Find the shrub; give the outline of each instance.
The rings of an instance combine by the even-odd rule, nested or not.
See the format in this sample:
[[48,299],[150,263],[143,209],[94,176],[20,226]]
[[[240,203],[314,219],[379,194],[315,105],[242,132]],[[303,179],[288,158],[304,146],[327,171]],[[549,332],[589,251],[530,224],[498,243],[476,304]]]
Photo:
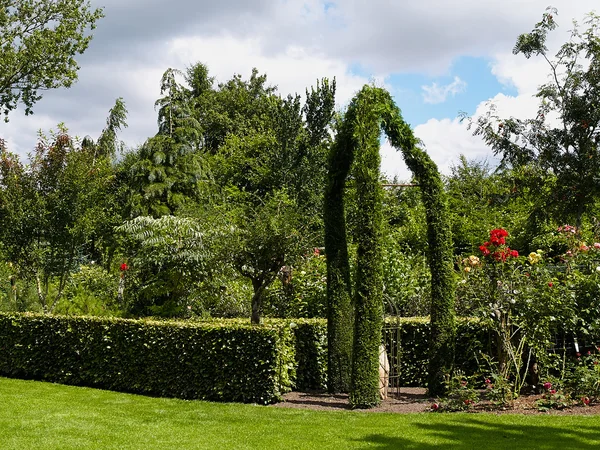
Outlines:
[[294,371],[294,348],[289,327],[272,325],[258,326],[233,322],[166,322],[100,318],[47,316],[30,314],[0,314],[0,375],[103,388],[111,390],[190,399],[268,403],[278,400],[283,392],[290,389]]

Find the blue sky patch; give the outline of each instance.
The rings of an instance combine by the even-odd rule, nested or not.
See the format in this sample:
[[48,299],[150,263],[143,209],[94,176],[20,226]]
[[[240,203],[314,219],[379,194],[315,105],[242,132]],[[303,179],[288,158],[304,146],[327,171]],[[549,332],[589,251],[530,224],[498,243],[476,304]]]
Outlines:
[[[447,74],[443,76],[432,77],[425,74],[415,73],[393,74],[384,81],[390,88],[396,102],[401,109],[405,120],[413,127],[426,122],[432,118],[440,120],[446,118],[454,119],[460,111],[464,111],[468,114],[473,114],[480,103],[500,93],[507,95],[516,96],[518,92],[514,88],[501,84],[491,72],[491,60],[487,58],[475,57],[460,57],[454,61]],[[449,85],[455,81],[455,76],[467,84],[463,89],[455,94],[448,94],[444,102],[436,103],[425,103],[424,94],[423,86],[430,86],[435,82],[439,88]],[[352,74],[369,77],[368,73],[360,65],[352,65],[349,70]]]

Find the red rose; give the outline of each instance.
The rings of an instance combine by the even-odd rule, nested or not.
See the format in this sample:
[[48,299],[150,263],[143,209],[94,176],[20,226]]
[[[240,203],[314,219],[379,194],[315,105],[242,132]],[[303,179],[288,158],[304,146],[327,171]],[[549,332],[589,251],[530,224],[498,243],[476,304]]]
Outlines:
[[548,285],[549,287],[553,287],[553,283],[551,282],[549,282]]
[[519,254],[517,250],[511,250],[510,252],[510,256],[516,258],[520,255]]
[[126,263],[122,263],[124,264],[121,264],[120,269],[121,271],[125,271],[129,269],[129,267]]

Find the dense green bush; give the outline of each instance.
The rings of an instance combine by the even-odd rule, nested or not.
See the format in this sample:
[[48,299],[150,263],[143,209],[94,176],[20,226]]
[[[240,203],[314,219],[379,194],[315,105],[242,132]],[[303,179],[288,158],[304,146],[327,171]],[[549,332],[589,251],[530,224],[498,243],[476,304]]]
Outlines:
[[[430,334],[430,321],[426,318],[388,318],[384,326],[384,341],[386,342],[388,355],[392,354],[391,345],[397,345],[399,360],[399,372],[400,386],[426,386],[428,375],[428,353]],[[489,331],[477,322],[469,319],[462,319],[457,321],[457,332],[455,368],[467,375],[485,373],[489,370],[482,355],[489,353],[491,343]],[[400,328],[399,338],[400,342],[396,342],[395,326]],[[396,372],[391,372],[389,376],[396,376]]]
[[305,319],[297,322],[292,328],[295,339],[295,353],[296,375],[294,390],[302,391],[307,390],[321,390],[327,388],[327,326],[325,320],[315,319]]
[[[276,401],[281,394],[292,387],[298,391],[326,389],[327,385],[327,325],[324,319],[265,319],[265,325],[250,326],[247,319],[208,320],[184,322],[48,316],[29,314],[0,314],[0,374],[4,376],[39,379],[68,384],[94,386],[114,390],[155,395],[213,400],[267,403]],[[391,355],[391,345],[398,345],[400,383],[404,386],[426,386],[430,327],[427,318],[388,318],[384,327],[384,337]],[[481,354],[490,352],[490,333],[473,320],[459,320],[457,328],[457,352],[456,367],[468,375],[485,373],[489,370]],[[393,336],[399,335],[390,329],[400,327],[399,342],[394,341]]]
[[91,386],[119,391],[192,399],[268,403],[278,400],[282,392],[289,390],[294,372],[294,348],[289,326],[266,325],[257,327],[233,321],[189,322],[169,322],[33,315],[0,314],[0,375],[44,380],[68,384]]

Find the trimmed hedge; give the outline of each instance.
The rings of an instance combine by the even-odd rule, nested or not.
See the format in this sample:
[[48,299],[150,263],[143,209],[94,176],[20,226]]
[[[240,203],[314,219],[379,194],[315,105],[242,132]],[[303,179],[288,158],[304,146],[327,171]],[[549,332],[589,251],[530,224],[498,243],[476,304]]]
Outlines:
[[[387,318],[383,327],[383,339],[387,346],[388,357],[393,354],[391,345],[396,345],[399,358],[399,378],[402,386],[411,387],[426,387],[428,380],[428,351],[430,343],[431,331],[429,318]],[[294,390],[304,390],[323,389],[327,374],[326,363],[327,359],[326,320],[313,319],[305,322],[296,329],[296,354],[297,380]],[[488,373],[489,369],[482,357],[482,353],[490,354],[493,343],[492,334],[475,320],[467,319],[458,319],[456,329],[457,334],[455,368],[462,371],[467,375]],[[400,332],[396,334],[395,327],[399,327]],[[398,375],[394,370],[389,376]],[[398,334],[400,342],[395,342]]]
[[[50,316],[30,314],[0,314],[0,375],[95,387],[127,392],[191,399],[268,403],[279,401],[281,394],[293,388],[299,391],[324,390],[327,386],[327,322],[322,319],[300,319],[296,320],[266,319],[263,326],[251,326],[246,319],[211,320],[198,322],[184,322]],[[399,322],[400,381],[403,386],[426,386],[430,329],[429,320],[422,318],[386,319],[384,334],[391,325]],[[457,326],[457,353],[456,366],[467,374],[481,373],[487,370],[480,356],[481,351],[489,352],[491,344],[490,334],[475,321],[459,320]],[[391,337],[385,342],[391,345]]]
[[101,318],[47,316],[30,314],[0,314],[0,375],[95,387],[119,391],[189,399],[269,403],[279,400],[282,393],[290,389],[295,370],[293,337],[289,326],[274,325],[256,326],[229,321],[184,323]]
[[[400,326],[400,343],[396,343],[399,357],[399,376],[401,385],[408,387],[426,387],[428,382],[429,357],[428,352],[430,347],[431,327],[428,318],[395,318],[386,320],[384,327],[384,339],[387,346],[388,355],[393,354],[390,347],[395,339],[395,333],[391,330],[395,326]],[[456,323],[456,342],[455,369],[461,370],[467,375],[489,373],[489,368],[482,357],[482,353],[490,354],[493,339],[490,331],[474,320],[468,319],[458,319]],[[394,377],[397,373],[390,373]]]
[[328,387],[327,380],[327,364],[328,360],[327,345],[327,324],[326,320],[320,319],[305,319],[296,323],[292,328],[294,335],[296,376],[294,386],[294,390],[300,391],[313,390],[324,390]]

